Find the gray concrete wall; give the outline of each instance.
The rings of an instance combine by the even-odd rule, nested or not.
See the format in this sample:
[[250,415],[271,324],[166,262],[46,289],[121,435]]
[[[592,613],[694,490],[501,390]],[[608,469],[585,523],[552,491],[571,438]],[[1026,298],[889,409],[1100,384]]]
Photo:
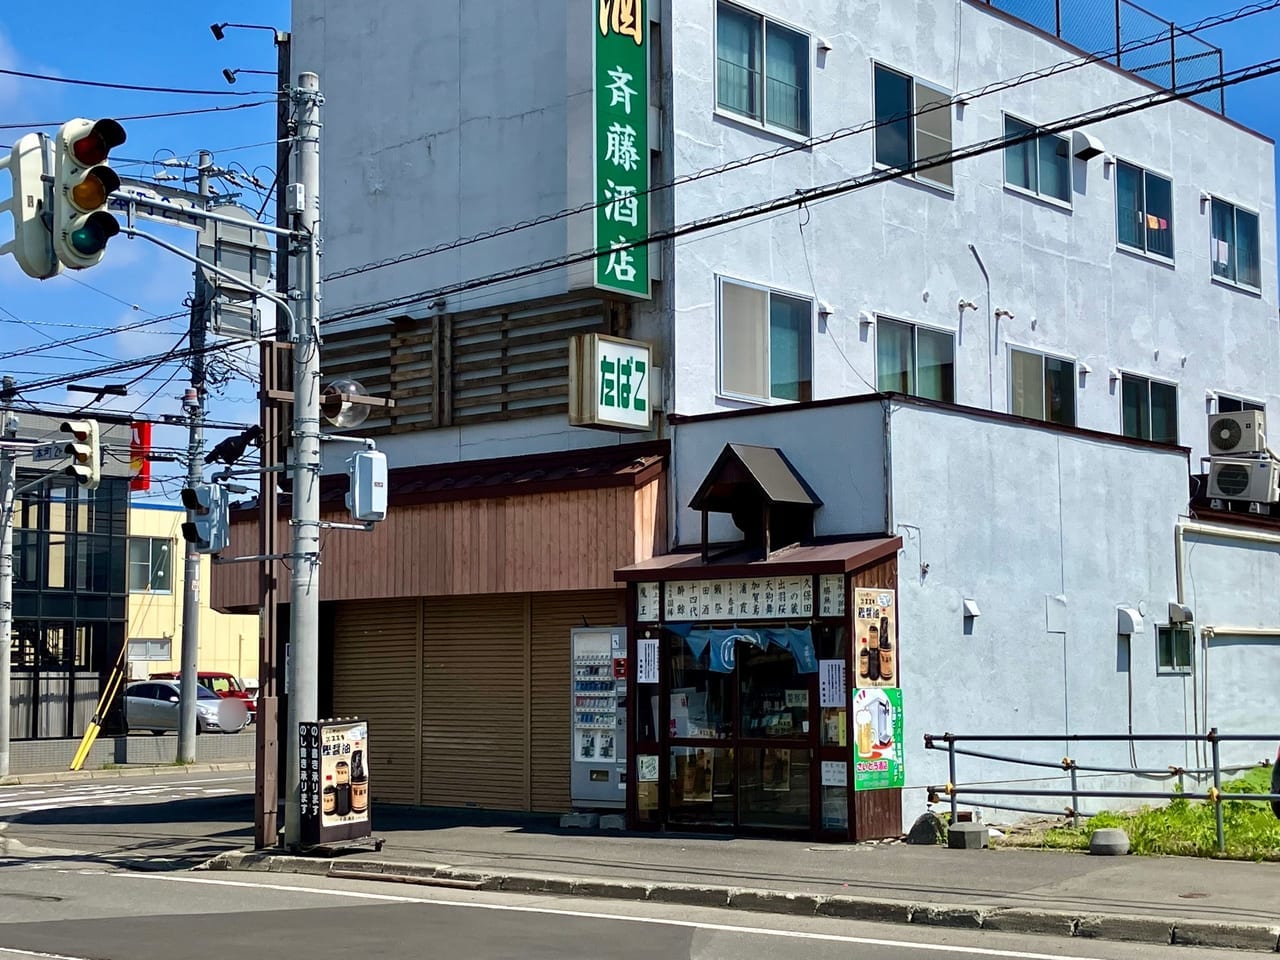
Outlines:
[[[141,735],[124,737],[98,737],[81,769],[88,771],[127,765],[161,765],[175,763],[177,744],[176,735],[160,736]],[[11,745],[10,771],[13,776],[28,774],[67,771],[80,743],[79,738],[62,740],[16,741]],[[255,757],[255,735],[251,726],[241,733],[224,735],[204,735],[196,738],[196,763],[225,761],[252,761]]]

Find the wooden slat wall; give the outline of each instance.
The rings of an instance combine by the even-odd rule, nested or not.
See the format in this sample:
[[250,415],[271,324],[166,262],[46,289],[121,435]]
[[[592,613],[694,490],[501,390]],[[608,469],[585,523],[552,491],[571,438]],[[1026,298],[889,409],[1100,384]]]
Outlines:
[[531,606],[531,790],[532,810],[542,812],[563,812],[570,809],[570,630],[586,623],[592,626],[611,626],[625,623],[624,592],[619,590],[544,594],[534,594]]
[[430,805],[516,810],[529,809],[529,757],[528,596],[505,596],[477,598],[429,598],[423,602],[423,633],[421,802]]
[[[900,836],[902,832],[902,816],[901,789],[887,789],[870,791],[855,791],[853,797],[853,820],[854,839],[858,841]],[[873,588],[898,590],[898,558],[893,556],[873,566],[858,571],[852,575],[853,588]],[[900,675],[902,651],[900,640],[894,638],[898,645],[900,662],[899,669]],[[895,624],[901,624],[900,614],[895,620]]]
[[[325,384],[342,377],[358,380],[372,396],[396,396],[392,386],[392,369],[388,362],[393,328],[388,324],[380,324],[370,328],[325,335],[322,351],[322,364]],[[385,433],[391,427],[391,417],[388,408],[371,407],[368,419],[361,426],[362,433]]]
[[336,607],[334,661],[334,715],[365,717],[370,725],[369,758],[370,793],[373,800],[397,803],[417,802],[417,710],[419,691],[416,669],[419,628],[417,599],[346,603]]

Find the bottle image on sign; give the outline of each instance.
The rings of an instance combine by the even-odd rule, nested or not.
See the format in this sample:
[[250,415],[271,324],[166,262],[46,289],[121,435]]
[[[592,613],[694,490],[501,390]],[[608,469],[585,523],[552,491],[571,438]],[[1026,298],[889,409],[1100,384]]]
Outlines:
[[883,681],[891,681],[894,676],[894,658],[892,642],[890,635],[889,619],[883,616],[880,621],[878,658],[879,676]]
[[368,808],[368,777],[365,767],[363,750],[355,750],[352,757],[351,776],[351,813],[356,814],[363,814]]
[[322,812],[327,815],[332,815],[336,807],[336,790],[332,780],[332,776],[326,776],[323,791],[322,808]]
[[345,817],[351,813],[351,804],[350,767],[346,761],[338,761],[335,766],[336,795],[335,814],[340,817]]

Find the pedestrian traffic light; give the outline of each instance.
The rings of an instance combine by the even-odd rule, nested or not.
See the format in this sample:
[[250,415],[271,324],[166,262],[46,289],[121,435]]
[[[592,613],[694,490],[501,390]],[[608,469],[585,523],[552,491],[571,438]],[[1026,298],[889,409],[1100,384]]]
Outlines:
[[95,420],[84,421],[63,421],[60,430],[73,435],[73,439],[65,445],[64,452],[72,457],[72,463],[66,467],[65,472],[76,479],[79,484],[89,490],[99,487],[101,466],[99,435],[99,425]]
[[181,525],[182,535],[187,542],[194,544],[197,553],[219,554],[227,545],[229,537],[229,495],[227,490],[219,485],[199,483],[184,488],[181,493],[182,503],[190,513],[190,519]]
[[110,194],[120,187],[119,177],[106,163],[110,150],[126,141],[126,135],[122,126],[113,119],[89,120],[77,118],[63,124],[55,139],[54,205],[52,230],[55,256],[71,269],[84,269],[101,261],[107,242],[121,230],[118,221],[106,208]]
[[48,212],[44,177],[47,173],[45,140],[40,134],[30,133],[18,138],[6,157],[0,156],[0,167],[9,169],[12,182],[12,193],[10,199],[0,204],[0,210],[8,209],[13,219],[13,239],[0,247],[0,255],[12,253],[21,269],[33,278],[46,279],[61,273],[62,265],[54,256],[49,222],[44,215]]

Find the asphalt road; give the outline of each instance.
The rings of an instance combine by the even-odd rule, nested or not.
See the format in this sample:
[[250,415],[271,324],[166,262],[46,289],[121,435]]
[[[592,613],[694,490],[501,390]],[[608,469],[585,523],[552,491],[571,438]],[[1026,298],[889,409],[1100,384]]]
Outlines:
[[[349,960],[353,957],[399,960],[444,956],[458,960],[552,960],[679,960],[763,960],[767,958],[914,960],[996,957],[1032,960],[1067,957],[1103,960],[1151,960],[1168,957],[1170,948],[895,926],[678,907],[460,891],[321,878],[265,876],[260,874],[146,873],[40,864],[14,867],[0,872],[0,960],[68,958],[75,960],[221,960],[227,957],[268,955],[288,960]],[[1222,959],[1221,952],[1178,948],[1177,955],[1192,960]]]

